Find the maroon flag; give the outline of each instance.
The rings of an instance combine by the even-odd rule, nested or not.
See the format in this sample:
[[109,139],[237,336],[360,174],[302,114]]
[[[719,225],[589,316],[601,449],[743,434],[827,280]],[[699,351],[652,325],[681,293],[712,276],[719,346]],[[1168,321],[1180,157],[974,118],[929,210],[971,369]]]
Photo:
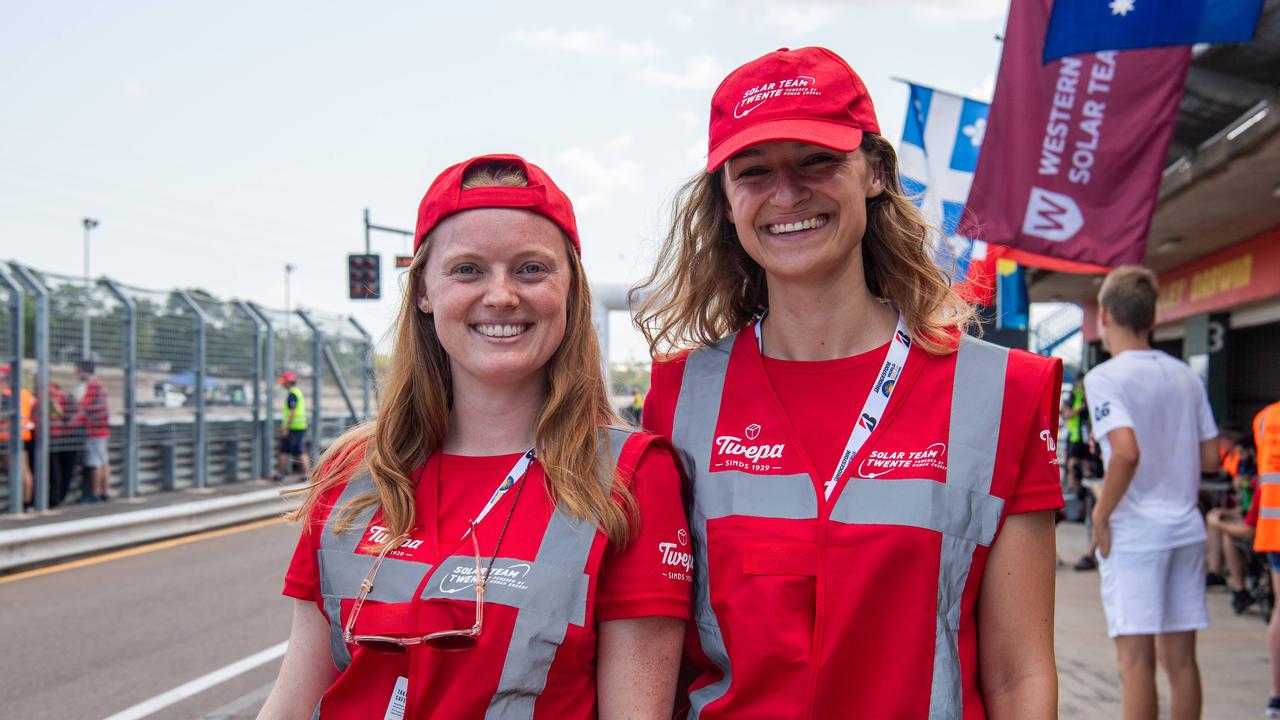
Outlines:
[[1049,257],[1108,266],[1141,261],[1190,57],[1188,47],[1090,53],[1042,64],[1041,56],[1053,0],[1012,0],[999,75],[982,148],[959,233]]

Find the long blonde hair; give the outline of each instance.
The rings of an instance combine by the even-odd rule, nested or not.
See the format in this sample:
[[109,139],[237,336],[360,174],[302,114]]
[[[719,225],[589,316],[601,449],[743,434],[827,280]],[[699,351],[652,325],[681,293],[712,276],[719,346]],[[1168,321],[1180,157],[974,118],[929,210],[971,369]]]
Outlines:
[[[423,288],[422,275],[433,239],[430,233],[419,248],[409,269],[397,326],[393,358],[383,384],[377,419],[346,432],[319,459],[302,504],[289,519],[307,519],[323,493],[364,470],[371,475],[376,492],[354,498],[341,508],[335,531],[346,529],[363,510],[380,505],[391,538],[406,533],[415,525],[414,482],[410,475],[441,445],[448,431],[452,394],[449,356],[439,342],[432,317],[418,309],[418,300]],[[598,425],[619,422],[609,400],[601,370],[600,348],[591,317],[592,301],[579,256],[566,235],[571,279],[564,339],[546,366],[547,398],[534,426],[535,439],[549,494],[569,515],[592,522],[615,544],[626,543],[635,509],[634,497],[600,456]],[[463,179],[462,188],[502,185],[528,186],[523,170],[492,164],[474,169]]]
[[[643,295],[635,314],[635,323],[647,339],[653,357],[693,347],[711,345],[743,327],[768,307],[765,272],[742,248],[727,213],[728,203],[722,184],[723,167],[714,173],[700,172],[682,186],[673,203],[672,224],[651,275],[632,291]],[[865,132],[861,146],[873,171],[883,180],[884,192],[867,200],[867,228],[861,244],[867,288],[872,295],[892,302],[902,311],[914,342],[935,355],[954,351],[959,334],[974,324],[974,311],[952,288],[948,274],[933,261],[928,248],[929,227],[918,209],[902,191],[893,146],[881,136]]]

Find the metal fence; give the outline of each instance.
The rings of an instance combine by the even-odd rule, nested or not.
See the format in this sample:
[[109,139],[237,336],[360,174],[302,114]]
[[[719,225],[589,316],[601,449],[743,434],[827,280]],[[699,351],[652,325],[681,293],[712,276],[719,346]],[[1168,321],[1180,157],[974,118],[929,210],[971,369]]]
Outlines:
[[288,313],[240,301],[225,301],[196,290],[153,290],[126,286],[101,277],[91,283],[11,263],[0,266],[0,504],[18,514],[26,501],[41,511],[75,496],[84,481],[78,462],[86,442],[84,412],[80,407],[86,384],[80,361],[90,359],[107,396],[111,493],[129,498],[162,490],[197,488],[273,475],[276,460],[275,435],[285,397],[275,382],[286,369],[295,372],[308,404],[308,451],[314,457],[344,431],[376,411],[370,335],[351,317],[299,310]]

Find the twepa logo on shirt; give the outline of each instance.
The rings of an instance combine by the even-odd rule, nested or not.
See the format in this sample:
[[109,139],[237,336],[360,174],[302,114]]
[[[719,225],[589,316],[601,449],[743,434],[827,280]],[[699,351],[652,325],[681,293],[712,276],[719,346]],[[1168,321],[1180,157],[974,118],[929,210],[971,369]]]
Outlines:
[[785,447],[785,443],[758,443],[752,442],[759,439],[763,427],[757,423],[751,423],[744,428],[743,434],[746,438],[733,435],[722,435],[715,437],[714,446],[713,467],[736,467],[741,469],[758,470],[780,469],[781,465],[775,465],[769,461],[781,458]]
[[689,539],[686,531],[680,530],[677,536],[678,542],[660,542],[657,547],[661,557],[661,562],[667,569],[662,573],[664,577],[674,580],[687,581],[691,580],[691,574],[693,563],[693,557],[691,549],[688,544]]
[[[368,526],[365,543],[367,547],[376,548],[394,539],[388,528],[376,524]],[[410,538],[403,542],[388,554],[390,556],[408,556],[421,547],[423,540]]]

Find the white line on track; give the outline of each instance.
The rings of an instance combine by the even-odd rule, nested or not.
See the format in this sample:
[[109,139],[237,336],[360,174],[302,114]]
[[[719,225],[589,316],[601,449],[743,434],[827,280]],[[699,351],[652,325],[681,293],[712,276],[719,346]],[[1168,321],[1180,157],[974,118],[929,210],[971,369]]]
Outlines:
[[228,665],[106,718],[106,720],[138,720],[195,695],[232,678],[283,656],[288,643],[285,641]]

